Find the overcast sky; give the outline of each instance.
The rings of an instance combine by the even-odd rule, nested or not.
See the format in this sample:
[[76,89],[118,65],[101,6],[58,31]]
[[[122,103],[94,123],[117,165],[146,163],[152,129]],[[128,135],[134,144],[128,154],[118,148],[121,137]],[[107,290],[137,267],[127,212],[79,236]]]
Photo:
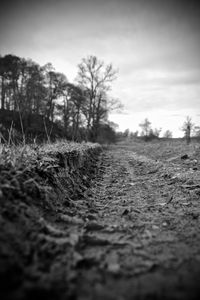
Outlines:
[[108,63],[113,63],[114,67],[119,69],[118,78],[113,85],[111,96],[118,98],[124,105],[124,111],[120,113],[113,113],[109,119],[119,124],[120,131],[128,128],[132,131],[136,131],[146,116],[152,123],[152,127],[162,127],[164,132],[167,129],[173,130],[174,136],[182,136],[183,133],[179,130],[187,115],[191,116],[194,122],[200,126],[200,9],[197,1],[189,0],[107,0],[86,0],[6,0],[1,2],[0,13],[0,55],[13,54],[21,57],[30,58],[42,65],[51,61],[56,70],[64,73],[70,81],[74,81],[77,71],[77,65],[83,57],[94,55]]

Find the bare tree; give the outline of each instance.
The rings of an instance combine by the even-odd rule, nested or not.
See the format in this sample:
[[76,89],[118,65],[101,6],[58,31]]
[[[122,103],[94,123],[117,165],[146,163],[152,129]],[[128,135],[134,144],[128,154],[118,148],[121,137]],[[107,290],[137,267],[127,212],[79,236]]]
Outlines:
[[44,66],[44,69],[46,72],[46,86],[48,90],[47,103],[46,112],[46,116],[48,120],[54,121],[55,111],[56,105],[56,101],[59,97],[63,96],[63,94],[67,87],[67,79],[65,75],[61,73],[53,71],[53,67],[51,70],[51,64],[48,64]]
[[87,132],[88,134],[94,131],[93,134],[95,135],[94,138],[96,138],[97,131],[97,127],[99,126],[101,119],[105,117],[107,108],[107,98],[106,96],[111,87],[111,83],[116,77],[117,71],[113,69],[112,64],[104,65],[106,64],[95,56],[90,56],[86,58],[83,58],[81,63],[78,66],[78,72],[77,81],[80,86],[85,90],[88,100],[85,104],[85,115],[87,122]]
[[[64,135],[71,139],[75,140],[88,139],[96,141],[98,136],[102,130],[107,135],[114,135],[114,129],[109,125],[108,116],[108,112],[122,108],[119,100],[110,98],[108,92],[111,88],[111,83],[116,77],[117,71],[113,69],[112,63],[107,65],[95,56],[90,56],[82,60],[78,67],[78,74],[77,78],[78,84],[69,83],[65,75],[56,71],[51,63],[41,66],[30,59],[21,58],[13,55],[5,55],[3,58],[0,54],[0,113],[4,115],[8,114],[14,117],[13,123],[16,128],[26,128],[22,132],[31,138],[36,133],[42,137],[44,129],[46,133],[57,130],[57,136]],[[52,129],[55,122],[58,129]],[[102,131],[101,138],[103,138]]]
[[20,74],[20,62],[21,62],[20,58],[14,55],[8,54],[10,55],[5,55],[4,57],[0,57],[0,68],[1,88],[1,110],[5,109],[6,102],[8,102],[9,107],[10,107],[14,110],[16,110],[18,106],[18,101],[19,97],[18,93],[19,89],[18,81]]
[[140,124],[138,125],[141,127],[142,131],[142,135],[146,138],[147,138],[150,132],[151,128],[151,123],[146,117],[145,120]]
[[162,128],[154,128],[153,133],[154,136],[158,138],[159,138],[160,134],[162,130]]
[[166,130],[163,135],[163,138],[172,138],[172,132],[170,130]]
[[185,122],[183,123],[182,130],[184,133],[184,135],[186,139],[186,143],[189,144],[190,144],[191,140],[191,133],[193,126],[194,128],[194,123],[193,125],[191,117],[187,116]]

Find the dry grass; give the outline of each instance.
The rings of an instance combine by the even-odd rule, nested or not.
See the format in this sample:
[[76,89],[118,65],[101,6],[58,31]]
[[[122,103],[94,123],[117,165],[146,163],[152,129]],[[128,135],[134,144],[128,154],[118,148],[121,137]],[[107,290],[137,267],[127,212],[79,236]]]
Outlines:
[[18,146],[14,145],[4,144],[0,144],[0,165],[9,165],[18,169],[23,166],[27,166],[34,162],[35,164],[38,160],[51,161],[50,156],[54,155],[57,153],[64,154],[70,153],[75,151],[83,153],[89,149],[93,149],[100,146],[98,144],[88,143],[82,142],[84,143],[78,143],[66,141],[58,141],[54,143],[46,143],[42,145],[33,144],[21,145]]
[[49,203],[49,199],[54,195],[55,199],[57,194],[60,199],[68,198],[69,201],[80,190],[82,193],[81,187],[87,185],[89,178],[87,167],[95,168],[95,161],[101,148],[99,144],[85,143],[76,143],[65,141],[60,141],[55,143],[39,145],[33,144],[34,145],[16,146],[0,145],[0,198],[9,199],[17,198],[25,201],[33,199],[40,198]]

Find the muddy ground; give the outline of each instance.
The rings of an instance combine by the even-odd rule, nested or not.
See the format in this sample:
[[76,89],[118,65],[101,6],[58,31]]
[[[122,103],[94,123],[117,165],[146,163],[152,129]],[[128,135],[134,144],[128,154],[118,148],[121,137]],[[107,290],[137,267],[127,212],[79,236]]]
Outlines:
[[[21,262],[17,264],[13,256],[8,259],[9,268],[4,267],[6,271],[1,275],[1,293],[5,299],[36,299],[39,295],[46,299],[103,300],[156,299],[198,299],[200,295],[200,147],[198,143],[187,146],[181,142],[173,144],[168,142],[150,143],[125,142],[112,146],[102,152],[96,162],[96,170],[89,187],[85,189],[71,201],[52,208],[28,208],[24,206],[24,220],[30,220],[27,226],[31,226],[21,244],[23,260],[18,253],[17,260]],[[12,232],[12,224],[18,225],[18,221],[11,215],[8,233]],[[4,252],[9,251],[14,255],[8,246]],[[6,246],[9,238],[5,237]],[[16,228],[15,233],[21,237]]]

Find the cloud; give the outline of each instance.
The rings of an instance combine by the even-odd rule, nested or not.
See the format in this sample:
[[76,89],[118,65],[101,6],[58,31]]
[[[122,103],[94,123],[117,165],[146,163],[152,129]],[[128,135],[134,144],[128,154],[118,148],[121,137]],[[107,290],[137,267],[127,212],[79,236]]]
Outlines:
[[119,68],[118,79],[113,83],[112,96],[119,98],[125,106],[123,113],[124,119],[134,113],[143,114],[152,113],[161,109],[171,113],[180,109],[200,111],[199,95],[200,91],[200,61],[199,57],[200,41],[199,29],[200,25],[199,10],[200,6],[195,6],[195,1],[177,0],[162,1],[158,0],[105,0],[101,1],[89,0],[75,0],[71,1],[61,0],[37,0],[33,1],[21,0],[3,0],[1,4],[0,21],[0,33],[1,39],[0,54],[12,53],[24,57],[29,57],[41,64],[52,62],[56,69],[66,74],[68,80],[73,80],[77,71],[77,65],[82,58],[90,54],[96,55],[107,63],[112,62],[115,68]]

